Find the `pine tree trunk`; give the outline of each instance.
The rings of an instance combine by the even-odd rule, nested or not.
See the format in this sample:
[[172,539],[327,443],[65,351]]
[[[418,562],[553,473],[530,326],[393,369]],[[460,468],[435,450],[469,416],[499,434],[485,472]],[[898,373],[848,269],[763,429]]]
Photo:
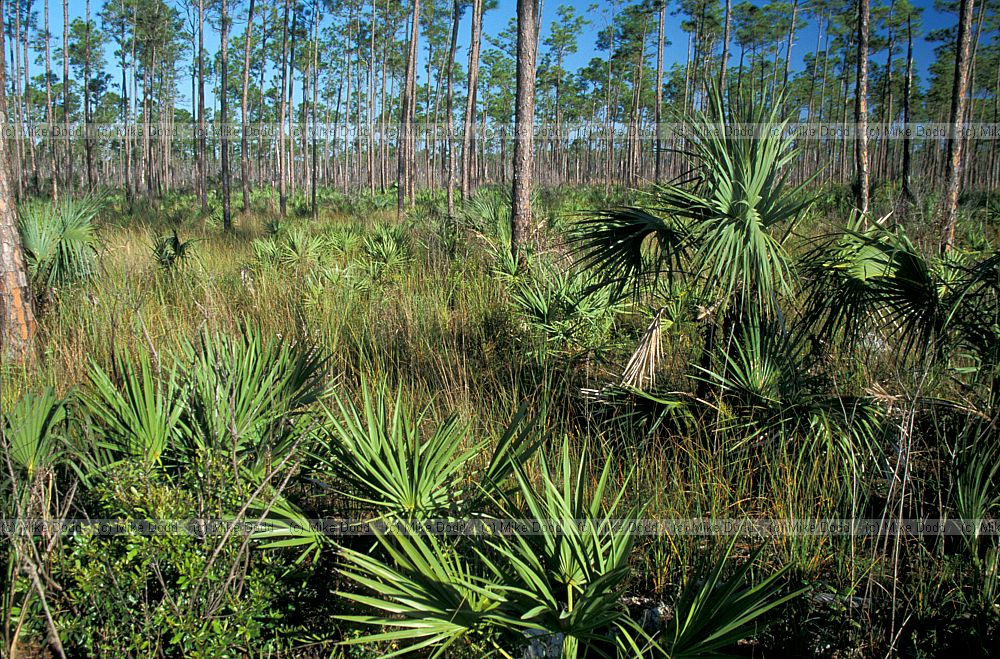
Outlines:
[[244,214],[249,213],[250,207],[249,172],[249,150],[247,130],[248,126],[248,99],[252,33],[255,4],[255,0],[250,0],[248,11],[248,22],[244,37],[245,41],[242,82],[241,107],[241,138],[240,142],[242,199],[243,203],[242,209]]
[[[665,0],[660,7],[658,24],[657,57],[656,82],[654,116],[655,114],[655,162],[654,181],[660,184],[662,176],[662,126],[663,76],[663,61],[666,8]],[[729,17],[730,0],[727,0],[726,9],[725,37],[720,77],[720,89],[724,88],[726,63],[728,51]]]
[[891,24],[895,6],[895,0],[890,0],[888,19],[889,23],[887,53],[884,82],[882,87],[880,123],[882,127],[879,143],[878,155],[874,168],[875,175],[885,180],[889,178],[889,164],[890,144],[887,138],[892,116],[892,59],[895,43],[895,33]]
[[410,188],[412,154],[414,150],[413,140],[414,132],[412,111],[415,92],[415,74],[417,64],[420,0],[413,0],[408,54],[406,64],[406,68],[404,92],[400,107],[400,119],[397,167],[397,220],[402,218],[405,206],[406,198]]
[[51,92],[50,38],[49,27],[49,0],[44,0],[44,7],[45,69],[46,111],[46,120],[49,132],[49,163],[50,167],[52,196],[53,202],[58,202],[58,189],[56,155],[56,141],[52,136],[52,129],[54,125],[53,116],[54,111]]
[[[21,243],[10,171],[10,158],[8,141],[0,138],[0,360],[12,360],[19,363],[30,359],[32,342],[36,328],[28,277]],[[0,101],[0,137],[7,134],[7,109],[5,99]],[[5,88],[5,65],[0,56],[0,92]],[[3,12],[0,10],[0,35],[4,34]],[[0,52],[3,44],[0,40]]]
[[950,116],[950,132],[948,141],[946,165],[946,191],[942,215],[941,246],[942,251],[949,251],[954,245],[955,228],[957,217],[957,209],[963,165],[963,151],[962,126],[964,120],[969,80],[969,61],[971,37],[971,28],[974,0],[961,0],[960,8]]
[[228,112],[228,40],[229,24],[227,0],[221,0],[221,46],[220,50],[221,78],[220,105],[221,140],[221,177],[223,216],[223,229],[228,232],[232,230],[232,223],[230,191],[230,182]]
[[[379,112],[380,118],[379,122],[380,126],[379,170],[380,190],[384,193],[388,185],[389,174],[388,169],[388,153],[387,124],[390,114],[386,106],[386,84],[389,77],[388,70],[388,54],[389,38],[383,38],[382,46]],[[388,22],[389,10],[389,0],[386,0],[385,12],[386,20]]]
[[287,173],[285,163],[285,127],[287,112],[287,105],[286,86],[288,82],[288,21],[290,6],[290,0],[285,0],[282,24],[281,86],[278,92],[279,114],[277,163],[278,167],[279,209],[280,214],[283,218],[287,212],[286,185]]
[[[14,154],[16,158],[12,163],[11,172],[16,183],[16,197],[20,197],[24,191],[24,140],[21,128],[24,124],[20,101],[20,70],[19,59],[15,47],[18,42],[20,33],[20,11],[15,11],[15,26],[14,35],[9,46],[12,66],[11,85],[11,97],[14,101],[13,106],[13,123],[18,128],[14,142]],[[7,107],[5,90],[0,89],[0,103]],[[4,9],[4,0],[0,0],[0,9]],[[0,33],[0,39],[5,39],[6,35]],[[3,114],[7,115],[6,109]]]
[[198,53],[197,58],[198,80],[198,172],[199,183],[198,187],[201,200],[202,213],[207,213],[208,209],[207,200],[206,142],[205,96],[204,75],[204,0],[199,0],[198,11]]
[[[376,181],[375,148],[374,135],[376,83],[375,67],[376,57],[376,44],[375,39],[377,15],[376,0],[371,0],[371,17],[368,72],[368,87],[366,115],[366,136],[369,191],[371,195],[375,195]],[[318,40],[318,20],[316,34]]]
[[312,218],[317,220],[318,214],[317,192],[318,182],[317,125],[317,118],[316,113],[318,102],[318,90],[319,86],[318,63],[319,34],[320,12],[316,11],[314,15],[313,42],[313,97],[310,105],[311,113],[312,133],[311,174],[311,200]]
[[870,24],[869,0],[858,0],[858,18],[857,77],[855,89],[855,122],[857,133],[855,142],[856,152],[856,189],[857,207],[863,216],[867,216],[869,203],[869,184],[867,130],[867,98],[868,48]]
[[535,0],[517,0],[517,57],[514,161],[512,195],[512,251],[516,257],[524,250],[533,232],[531,205],[533,166],[533,143],[536,61],[537,20]]
[[90,136],[90,69],[91,53],[90,30],[90,0],[87,0],[85,10],[85,50],[87,54],[84,61],[84,145],[86,165],[87,185],[88,191],[93,191],[94,186],[93,157],[93,146]]
[[472,33],[471,37],[467,88],[468,92],[466,102],[464,121],[464,132],[462,156],[460,190],[463,199],[468,199],[471,193],[471,178],[473,174],[472,161],[472,142],[474,127],[474,115],[478,77],[479,59],[482,29],[483,0],[473,0],[472,11]]
[[455,215],[454,193],[455,189],[454,180],[455,176],[454,131],[454,108],[453,71],[461,8],[460,0],[455,0],[452,7],[452,17],[451,36],[448,53],[446,75],[446,95],[447,133],[446,137],[447,143],[447,172],[446,176],[447,198],[447,211],[449,220],[453,219]]
[[289,195],[294,197],[296,188],[295,145],[295,136],[294,132],[295,118],[294,92],[295,54],[297,39],[297,24],[298,12],[295,2],[292,6],[292,19],[290,31],[288,63],[289,73],[287,93],[288,97],[287,104],[287,113],[289,120],[288,148],[286,156],[286,180]]
[[[29,55],[28,38],[29,26],[25,25],[21,34],[22,44],[23,69],[24,81],[23,92],[24,110],[22,115],[29,130],[29,135],[34,134],[31,105],[31,82],[29,68]],[[34,139],[27,139],[31,176],[31,188],[37,194],[39,190],[39,181],[38,160],[36,156]],[[30,13],[30,2],[27,9]]]
[[915,199],[912,183],[912,141],[909,135],[910,125],[910,107],[912,80],[913,56],[913,45],[911,19],[908,14],[907,21],[907,57],[903,96],[903,124],[904,128],[902,166],[902,179],[904,199],[912,203]]
[[132,192],[129,157],[130,159],[130,152],[127,126],[129,126],[130,112],[127,78],[125,35],[125,22],[123,17],[119,36],[120,44],[120,61],[122,98],[121,99],[121,111],[123,123],[126,128],[122,141],[123,160],[122,167],[123,183],[127,201],[131,204]]
[[[731,0],[726,0],[724,18],[723,47],[720,66],[719,81],[719,87],[720,95],[724,95],[726,86],[727,69],[728,63],[729,47],[731,23]],[[665,15],[665,4],[661,11],[661,23]],[[662,36],[660,49],[662,49]]]
[[785,65],[784,68],[782,89],[783,93],[787,92],[791,55],[797,15],[798,0],[794,0],[793,5],[790,25],[787,39]]
[[[69,27],[68,0],[63,0],[63,49],[62,53],[63,65],[63,108],[65,139],[65,155],[67,188],[71,189],[74,183],[73,169],[72,142],[70,138],[69,105],[68,91],[69,87]],[[89,51],[86,56],[89,58]]]

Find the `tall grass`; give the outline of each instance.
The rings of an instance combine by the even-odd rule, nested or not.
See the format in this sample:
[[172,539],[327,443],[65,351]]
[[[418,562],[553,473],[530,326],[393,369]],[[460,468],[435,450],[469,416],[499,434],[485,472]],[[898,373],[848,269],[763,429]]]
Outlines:
[[[522,269],[505,262],[502,204],[485,191],[456,227],[427,210],[396,226],[378,200],[326,195],[317,222],[302,214],[275,221],[262,200],[231,236],[194,212],[194,199],[168,199],[132,218],[122,206],[95,219],[87,277],[56,288],[40,318],[39,357],[28,369],[0,371],[4,434],[4,507],[7,517],[25,512],[14,493],[46,490],[26,485],[49,456],[56,462],[45,485],[73,495],[68,512],[115,517],[198,516],[210,511],[274,522],[275,531],[251,537],[125,540],[81,536],[52,545],[50,578],[70,594],[42,588],[68,645],[80,653],[210,653],[226,647],[285,649],[352,640],[376,653],[407,648],[397,616],[421,626],[413,593],[444,598],[427,638],[471,656],[561,634],[580,650],[629,653],[712,648],[705,638],[720,638],[725,651],[747,637],[779,649],[827,643],[881,653],[907,642],[915,655],[961,644],[926,630],[974,617],[978,640],[996,634],[996,545],[988,535],[954,543],[946,539],[802,536],[759,539],[760,553],[740,542],[680,534],[631,538],[562,536],[463,544],[425,536],[319,540],[302,522],[312,516],[453,514],[475,498],[477,514],[589,515],[594,491],[604,491],[593,518],[615,509],[658,519],[821,519],[846,517],[996,515],[995,475],[988,465],[993,390],[991,261],[977,254],[964,263],[920,268],[921,248],[883,233],[817,243],[812,238],[829,234],[831,218],[809,213],[781,246],[782,267],[831,266],[847,244],[863,246],[847,255],[882,265],[800,271],[830,288],[866,284],[865,299],[887,306],[906,292],[937,292],[938,310],[974,302],[975,314],[931,316],[911,333],[951,356],[914,391],[916,360],[897,358],[905,343],[894,338],[910,321],[874,307],[856,317],[857,341],[846,341],[844,327],[816,314],[824,343],[781,344],[773,324],[736,323],[709,363],[701,362],[700,297],[662,288],[662,347],[655,389],[639,393],[619,383],[650,316],[644,303],[597,292],[564,246],[567,217],[606,202],[597,191],[544,191],[540,198],[552,248],[533,253]],[[493,452],[519,411],[535,419],[539,455],[501,474],[507,488],[483,488]],[[40,597],[16,570],[8,573],[7,614],[26,612],[21,638],[43,645],[47,631]],[[773,623],[708,629],[700,624],[734,601],[765,608],[805,583],[814,591],[755,620]],[[653,629],[633,629],[624,594],[682,613]],[[149,236],[169,236],[185,247],[184,266],[165,268]],[[781,298],[788,322],[811,311],[804,287]],[[379,477],[424,466],[397,498]],[[75,485],[81,451],[103,466],[97,480]],[[122,636],[105,638],[79,613],[88,611]],[[242,575],[251,604],[241,604],[229,572]],[[308,387],[285,387],[307,371]],[[115,592],[99,593],[113,579],[121,579]],[[29,411],[42,425],[19,422]]]

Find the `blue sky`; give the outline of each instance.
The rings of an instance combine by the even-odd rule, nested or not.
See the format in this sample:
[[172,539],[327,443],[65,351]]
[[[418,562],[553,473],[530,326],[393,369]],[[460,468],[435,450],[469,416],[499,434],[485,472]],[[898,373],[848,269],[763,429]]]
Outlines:
[[[573,70],[586,64],[591,58],[605,56],[596,47],[597,33],[606,26],[610,11],[610,3],[591,0],[544,0],[542,14],[542,39],[549,32],[558,7],[564,4],[571,5],[590,20],[579,40],[578,52],[568,58],[566,69]],[[665,67],[686,60],[687,36],[680,28],[682,16],[670,16],[670,12],[677,6],[675,2],[668,6],[666,37],[669,44],[664,50]],[[801,29],[793,46],[793,69],[800,68],[805,54],[815,50],[818,25],[800,14]],[[516,0],[498,0],[497,7],[485,14],[483,31],[490,36],[502,31],[516,12]],[[923,32],[957,24],[957,15],[937,11],[929,0],[915,0],[914,4],[923,8]],[[914,44],[916,62],[920,79],[926,83],[926,69],[934,59],[934,43],[925,42],[922,35]],[[53,48],[61,48],[62,30],[62,0],[50,0],[50,31],[53,36]],[[471,19],[467,10],[460,28],[458,61],[466,61]],[[247,0],[229,0],[236,7],[233,32],[240,35],[245,28]],[[83,17],[85,7],[84,0],[69,0],[70,18]],[[218,47],[218,34],[210,29],[206,29],[206,48],[213,53]],[[42,18],[43,0],[34,0],[33,8],[37,13],[40,26]],[[100,0],[91,0],[91,12],[95,20],[100,7]],[[187,85],[181,83],[178,91],[184,99]],[[53,68],[61,72],[61,62],[53,62]],[[109,45],[107,60],[113,62],[111,54],[113,47]],[[732,45],[734,56],[738,58],[739,50]],[[755,4],[762,5],[767,2],[754,0]],[[113,74],[112,81],[117,80],[117,76]],[[590,10],[596,4],[597,11]]]

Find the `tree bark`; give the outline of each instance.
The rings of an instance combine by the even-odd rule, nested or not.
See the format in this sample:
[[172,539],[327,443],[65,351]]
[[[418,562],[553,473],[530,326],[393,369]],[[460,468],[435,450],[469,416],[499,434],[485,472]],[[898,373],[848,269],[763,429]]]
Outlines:
[[524,250],[533,232],[531,205],[533,166],[533,133],[535,93],[537,21],[535,0],[517,0],[517,47],[515,133],[512,196],[512,251],[516,257]]
[[[724,18],[723,48],[722,52],[719,77],[719,89],[720,95],[724,95],[726,83],[729,49],[731,22],[731,0],[726,0]],[[665,6],[661,11],[661,21],[665,10]]]
[[404,91],[400,111],[399,142],[397,164],[397,220],[402,218],[404,210],[407,194],[410,188],[412,154],[414,149],[413,140],[414,132],[412,111],[415,88],[415,74],[417,64],[420,0],[413,0],[409,49],[407,58]]
[[[666,2],[664,0],[660,6],[658,26],[656,83],[654,112],[655,118],[655,160],[654,181],[660,184],[662,175],[662,129],[663,73],[663,58],[666,9]],[[725,37],[720,76],[720,89],[724,89],[726,63],[728,51],[729,19],[730,0],[727,0],[726,9]]]
[[[21,32],[23,65],[22,72],[24,76],[23,96],[24,106],[22,117],[29,130],[29,135],[33,135],[33,123],[31,105],[31,84],[29,58],[28,35],[30,28],[31,0],[26,5],[26,24]],[[34,139],[27,139],[29,157],[31,173],[31,188],[37,194],[39,190],[39,181],[38,160],[36,156]]]
[[198,80],[198,134],[197,138],[198,150],[198,185],[201,202],[202,213],[207,213],[208,209],[207,200],[207,176],[205,155],[206,151],[205,97],[204,80],[204,0],[199,0],[198,11],[198,53],[197,58]]
[[49,162],[51,178],[51,186],[53,203],[58,201],[58,189],[56,155],[56,141],[52,135],[54,109],[52,101],[51,86],[50,44],[51,40],[49,30],[49,0],[44,0],[44,26],[45,52],[45,80],[46,102],[46,121],[48,125],[49,137]]
[[475,109],[482,27],[483,0],[473,0],[472,11],[472,32],[470,44],[470,48],[466,104],[464,122],[464,132],[462,156],[460,189],[462,198],[467,200],[471,194],[472,160],[472,141],[474,126],[474,113]]
[[906,201],[911,202],[915,200],[912,183],[912,142],[909,136],[910,112],[910,103],[912,80],[913,54],[913,47],[911,17],[907,15],[907,57],[903,96],[903,124],[904,128],[902,166],[902,180],[904,197]]
[[63,63],[63,108],[65,136],[65,152],[67,171],[66,177],[67,188],[71,188],[74,182],[73,172],[72,141],[70,140],[69,103],[68,91],[69,87],[69,25],[68,0],[63,0],[63,49],[62,53]]
[[791,55],[797,15],[798,0],[794,0],[792,10],[791,21],[787,39],[785,65],[783,75],[782,93],[786,93],[787,89],[790,66]]
[[867,135],[867,105],[868,51],[870,20],[869,0],[859,0],[858,4],[857,53],[857,77],[855,89],[855,124],[857,133],[855,142],[856,152],[856,190],[857,206],[862,216],[867,216],[869,204],[869,181]]
[[369,29],[370,35],[368,72],[367,70],[368,82],[367,105],[365,113],[369,193],[374,196],[376,188],[376,168],[374,127],[375,121],[376,79],[376,42],[377,6],[376,0],[371,0],[371,20]]
[[963,151],[962,126],[965,114],[967,92],[969,81],[969,61],[971,37],[971,28],[974,0],[961,0],[960,7],[950,118],[950,132],[948,141],[946,165],[946,191],[942,215],[941,249],[946,252],[953,248],[957,215],[958,198],[960,193],[963,164]]
[[223,229],[228,232],[232,230],[230,175],[228,125],[228,40],[229,24],[227,0],[221,0],[221,41],[220,56],[221,72],[220,111],[221,135],[221,179],[223,214]]
[[447,212],[449,220],[453,219],[455,214],[454,193],[455,162],[454,149],[455,144],[454,135],[454,107],[453,74],[455,54],[461,10],[461,0],[455,0],[452,9],[452,18],[451,35],[447,60],[446,78],[447,150],[447,173],[446,177],[447,195]]
[[317,141],[317,112],[319,84],[318,65],[320,11],[314,11],[313,40],[313,81],[312,88],[313,94],[310,106],[312,130],[311,151],[311,213],[314,220],[318,218],[318,210],[317,195],[319,170],[318,166]]
[[298,32],[297,28],[298,10],[297,3],[292,3],[292,18],[289,39],[288,63],[287,112],[289,123],[289,132],[287,141],[288,147],[286,158],[286,182],[289,194],[294,197],[296,188],[295,145],[294,127],[295,123],[294,88],[295,55]]
[[86,165],[87,185],[88,191],[92,191],[94,187],[93,164],[93,153],[92,142],[90,138],[90,65],[91,57],[90,26],[90,0],[87,0],[85,8],[85,46],[86,56],[84,60],[84,145]]
[[248,126],[248,100],[252,29],[254,16],[255,0],[250,0],[248,11],[248,22],[244,37],[245,41],[242,81],[241,108],[241,181],[243,206],[242,210],[244,214],[249,213],[250,207],[249,172],[249,151],[247,130]]
[[287,173],[285,163],[285,127],[287,108],[286,86],[288,82],[288,19],[290,8],[290,0],[285,0],[282,24],[281,87],[278,93],[279,113],[277,165],[278,163],[279,213],[283,218],[286,214],[287,209],[286,188]]
[[[28,278],[22,248],[9,167],[10,159],[7,140],[3,137],[0,141],[0,359],[10,359],[21,364],[30,358],[33,337],[36,329]],[[0,139],[7,133],[7,108],[5,98],[0,104]],[[0,56],[0,92],[5,88],[5,67]],[[3,7],[0,5],[0,35],[4,35]]]

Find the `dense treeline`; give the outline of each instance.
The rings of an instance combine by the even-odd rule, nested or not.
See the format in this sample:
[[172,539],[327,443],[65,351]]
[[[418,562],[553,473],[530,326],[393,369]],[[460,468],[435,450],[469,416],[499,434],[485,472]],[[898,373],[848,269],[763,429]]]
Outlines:
[[[287,2],[268,5],[241,0],[166,3],[161,0],[123,0],[85,6],[83,18],[69,19],[68,0],[63,1],[64,33],[48,33],[49,0],[16,0],[4,8],[4,51],[10,119],[36,139],[14,139],[11,147],[18,194],[59,194],[60,188],[116,187],[134,195],[194,188],[207,208],[209,191],[219,191],[233,180],[245,204],[251,188],[278,189],[283,210],[286,196],[318,186],[385,191],[411,170],[414,178],[403,191],[412,199],[413,185],[444,188],[451,179],[463,198],[479,184],[510,181],[517,37],[514,21],[497,35],[483,30],[484,13],[501,11],[491,2]],[[675,177],[687,166],[673,150],[684,142],[669,125],[686,111],[703,109],[713,85],[763,104],[782,99],[788,116],[824,127],[818,138],[806,138],[794,175],[848,184],[856,177],[854,126],[867,122],[871,188],[908,181],[908,191],[942,188],[948,174],[947,123],[952,121],[958,23],[940,25],[907,0],[873,3],[862,41],[858,13],[829,2],[724,3],[692,0],[674,3],[613,1],[585,14],[569,5],[540,6],[535,93],[535,171],[538,182],[633,184]],[[945,16],[969,9],[965,123],[997,122],[1000,44],[995,37],[999,16],[995,2],[942,4]],[[1000,172],[994,139],[966,139],[963,185],[994,190]],[[884,139],[890,128],[908,121],[937,123],[933,138]],[[596,33],[598,56],[574,71],[566,65],[583,35]],[[41,124],[68,132],[87,123],[117,126],[88,137],[78,131],[74,140],[45,137]],[[937,44],[932,62],[914,61],[914,42],[925,38]],[[663,23],[680,23],[688,42],[666,43]],[[400,138],[407,138],[407,169],[398,168]],[[858,98],[865,101],[864,117],[858,114]]]

